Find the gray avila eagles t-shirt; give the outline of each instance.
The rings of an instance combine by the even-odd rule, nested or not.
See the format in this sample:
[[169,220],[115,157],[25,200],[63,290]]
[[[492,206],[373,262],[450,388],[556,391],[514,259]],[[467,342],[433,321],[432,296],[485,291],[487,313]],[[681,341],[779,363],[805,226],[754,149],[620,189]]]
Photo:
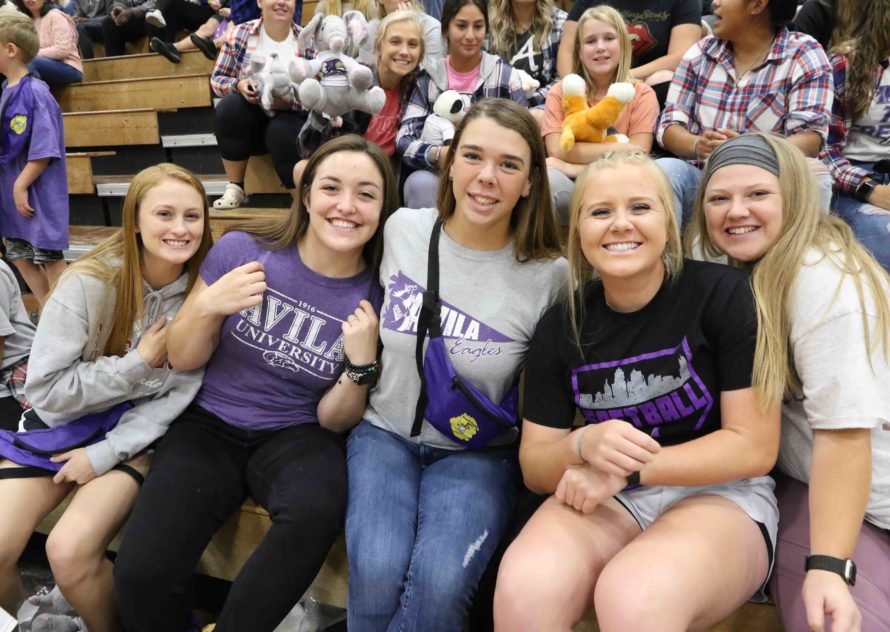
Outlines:
[[[566,261],[562,258],[518,263],[512,245],[496,251],[477,251],[460,246],[443,231],[439,243],[441,318],[446,350],[453,368],[461,378],[471,383],[494,402],[500,402],[513,383],[520,369],[538,320],[556,298],[566,279]],[[409,438],[420,386],[415,359],[417,321],[427,281],[427,258],[429,239],[437,214],[435,209],[410,209],[402,208],[389,219],[385,227],[385,245],[380,277],[385,296],[380,318],[383,347],[381,380],[371,396],[365,418],[379,427]],[[430,446],[452,449],[460,448],[425,421],[418,441]],[[508,433],[496,443],[513,442],[516,433]]]

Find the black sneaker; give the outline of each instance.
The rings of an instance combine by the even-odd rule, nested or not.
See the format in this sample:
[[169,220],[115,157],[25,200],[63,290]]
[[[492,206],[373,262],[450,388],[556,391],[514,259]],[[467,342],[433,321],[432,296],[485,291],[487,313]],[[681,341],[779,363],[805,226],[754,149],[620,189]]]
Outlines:
[[172,63],[177,64],[181,63],[181,53],[171,44],[163,41],[157,37],[152,37],[149,43],[149,49],[153,52],[157,53],[163,56]]
[[211,38],[205,38],[200,36],[195,33],[191,33],[189,37],[191,41],[204,55],[206,57],[212,61],[217,60],[218,51],[214,42]]

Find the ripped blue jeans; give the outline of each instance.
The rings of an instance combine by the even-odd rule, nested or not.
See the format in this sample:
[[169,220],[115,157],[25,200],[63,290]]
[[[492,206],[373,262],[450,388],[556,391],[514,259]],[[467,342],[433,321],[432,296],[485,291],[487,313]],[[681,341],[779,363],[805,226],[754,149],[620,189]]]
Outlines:
[[[833,202],[832,208],[834,212],[845,220],[851,227],[858,240],[866,247],[884,268],[890,272],[890,211],[870,204],[858,201],[852,196],[845,194],[838,194]],[[882,174],[873,172],[871,177],[881,184],[890,184],[890,174]],[[870,171],[873,169],[873,164],[851,161],[854,164]]]
[[492,448],[474,451],[441,449],[419,444],[363,421],[352,432],[347,443],[349,488],[346,535],[349,563],[348,629],[352,632],[415,630],[431,632],[460,630],[478,583],[512,515],[518,490],[519,473],[515,448]]

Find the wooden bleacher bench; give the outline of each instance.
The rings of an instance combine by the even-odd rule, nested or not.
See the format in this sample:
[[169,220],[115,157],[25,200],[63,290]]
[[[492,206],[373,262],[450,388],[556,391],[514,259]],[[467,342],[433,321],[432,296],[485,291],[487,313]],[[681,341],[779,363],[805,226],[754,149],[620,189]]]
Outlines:
[[195,107],[206,107],[211,105],[211,99],[208,75],[198,73],[176,76],[162,76],[132,79],[123,79],[72,84],[56,90],[55,94],[63,112],[85,112],[101,110],[121,110],[146,108],[160,110]]
[[95,151],[91,152],[86,152],[66,153],[66,167],[68,183],[68,194],[95,194],[95,185],[93,181],[92,158],[102,156],[113,156],[117,152],[111,151]]
[[198,74],[211,74],[215,63],[207,59],[199,50],[182,52],[182,62],[178,64],[172,64],[165,58],[155,53],[148,53],[115,57],[103,57],[83,61],[83,82],[90,82],[171,76]]
[[88,111],[64,113],[63,120],[65,143],[66,147],[115,147],[123,145],[151,145],[160,143],[160,139],[157,110],[141,108],[135,109]]

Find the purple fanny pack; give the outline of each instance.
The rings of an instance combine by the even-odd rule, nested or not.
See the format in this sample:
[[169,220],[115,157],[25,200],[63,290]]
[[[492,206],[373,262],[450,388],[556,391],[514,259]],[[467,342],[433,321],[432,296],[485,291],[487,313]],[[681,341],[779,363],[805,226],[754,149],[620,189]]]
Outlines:
[[54,428],[44,428],[19,432],[0,430],[0,457],[7,459],[19,465],[36,467],[51,471],[58,471],[65,463],[53,463],[50,459],[53,455],[92,445],[104,439],[106,433],[115,427],[123,414],[132,408],[132,404],[124,402],[105,411],[84,416]]
[[[418,320],[416,359],[421,384],[411,436],[418,436],[424,418],[447,438],[468,449],[483,448],[503,433],[516,427],[518,419],[518,383],[512,386],[500,404],[496,404],[471,384],[462,380],[455,372],[449,360],[442,335],[440,318],[441,308],[438,293],[438,241],[441,230],[441,220],[436,220],[430,240],[428,265],[427,288],[423,295],[423,303]],[[425,355],[423,345],[428,332],[429,340]]]

